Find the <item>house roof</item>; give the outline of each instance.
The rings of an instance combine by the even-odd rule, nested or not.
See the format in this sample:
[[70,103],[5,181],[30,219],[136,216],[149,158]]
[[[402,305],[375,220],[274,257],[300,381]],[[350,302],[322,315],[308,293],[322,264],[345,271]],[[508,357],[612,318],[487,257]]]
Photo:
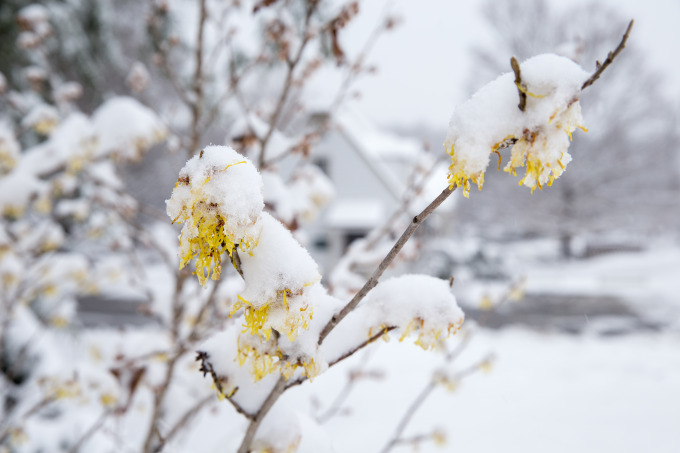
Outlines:
[[356,109],[344,104],[337,112],[334,118],[338,128],[341,132],[352,138],[361,147],[361,151],[376,158],[385,159],[395,158],[408,159],[416,159],[422,148],[420,141],[410,137],[406,137],[376,128],[368,118]]

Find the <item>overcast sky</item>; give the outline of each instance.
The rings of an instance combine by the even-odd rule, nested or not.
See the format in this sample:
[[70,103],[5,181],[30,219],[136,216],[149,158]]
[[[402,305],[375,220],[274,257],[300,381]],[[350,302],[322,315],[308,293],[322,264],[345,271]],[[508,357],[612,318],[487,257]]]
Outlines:
[[[387,4],[391,4],[390,9],[403,19],[399,28],[380,39],[368,61],[378,66],[379,74],[364,79],[358,84],[362,97],[356,101],[357,107],[378,124],[389,127],[423,125],[433,129],[445,129],[455,105],[464,101],[467,96],[465,90],[469,77],[469,49],[474,42],[482,44],[489,42],[488,28],[480,13],[481,0],[398,0],[387,2],[383,0],[367,0],[362,3],[362,15],[344,35],[347,39],[344,43],[348,54],[355,53],[365,40]],[[622,16],[634,18],[636,22],[631,38],[637,46],[648,51],[651,64],[664,74],[668,93],[675,101],[676,105],[680,104],[680,84],[678,56],[680,52],[680,0],[600,0],[620,11]],[[550,1],[552,7],[564,7],[566,2]],[[612,50],[618,43],[619,35],[612,40]]]

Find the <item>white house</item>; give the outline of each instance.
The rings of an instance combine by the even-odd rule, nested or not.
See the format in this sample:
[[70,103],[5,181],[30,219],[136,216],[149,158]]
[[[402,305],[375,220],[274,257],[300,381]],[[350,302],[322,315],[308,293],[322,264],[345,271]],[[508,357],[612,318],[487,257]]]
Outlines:
[[[326,173],[336,187],[336,196],[324,212],[320,220],[310,232],[310,249],[325,270],[331,268],[344,253],[347,247],[353,240],[365,236],[370,230],[386,221],[401,204],[402,197],[416,166],[432,161],[419,141],[413,138],[400,136],[374,127],[368,119],[357,111],[344,107],[334,117],[333,127],[311,153],[311,160]],[[431,183],[426,185],[423,197],[432,199],[435,195],[429,196],[432,192],[439,193],[446,184],[446,166],[443,162],[434,173]],[[323,114],[317,114],[316,121],[324,120]]]

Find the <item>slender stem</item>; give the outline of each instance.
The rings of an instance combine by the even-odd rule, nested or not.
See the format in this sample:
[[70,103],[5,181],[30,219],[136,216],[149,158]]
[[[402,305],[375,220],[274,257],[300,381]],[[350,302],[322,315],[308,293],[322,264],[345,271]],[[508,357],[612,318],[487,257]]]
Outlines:
[[379,279],[395,258],[416,230],[432,212],[448,198],[456,188],[456,185],[452,188],[446,188],[419,214],[415,217],[389,252],[385,257],[371,277],[349,303],[342,308],[337,314],[333,316],[320,333],[318,344],[321,345],[327,336],[337,325],[340,321],[346,317],[377,284]]
[[331,367],[351,356],[358,351],[371,344],[380,338],[387,333],[397,328],[396,326],[392,326],[388,327],[385,327],[365,341],[331,362],[330,362],[328,366]]
[[288,69],[283,88],[278,100],[273,114],[270,120],[269,128],[265,136],[261,142],[260,153],[258,159],[258,168],[264,168],[266,147],[279,121],[284,106],[293,83],[293,74],[302,57],[304,50],[309,42],[311,37],[309,30],[309,25],[311,17],[319,2],[310,2],[305,19],[305,24],[303,30],[304,35],[302,41],[294,58],[288,62]]
[[68,453],[78,453],[83,444],[93,435],[99,430],[104,423],[111,412],[110,410],[105,410],[95,422],[80,438],[71,448]]
[[203,37],[207,15],[206,0],[200,0],[200,14],[197,41],[195,52],[196,65],[194,75],[193,86],[195,97],[192,101],[191,107],[192,113],[191,140],[188,152],[190,156],[197,151],[200,140],[200,131],[199,122],[202,115],[203,93],[203,53],[204,41]]
[[390,218],[385,221],[380,229],[375,229],[369,233],[366,239],[366,243],[364,249],[367,251],[373,249],[381,238],[389,232],[393,231],[394,226],[403,215],[409,215],[412,210],[411,204],[417,195],[421,193],[422,189],[429,180],[441,160],[437,158],[419,181],[416,181],[418,169],[413,171],[410,180],[411,180],[403,196],[400,204],[393,212]]
[[[396,445],[403,442],[402,434],[417,411],[428,398],[437,385],[436,379],[431,379],[425,386],[413,401],[401,419],[393,435],[380,453],[387,453]],[[490,355],[477,363],[455,374],[455,376],[452,380],[457,383],[479,370],[492,359]],[[456,356],[447,355],[447,362],[452,361]],[[461,344],[461,348],[465,348],[466,344]],[[460,352],[462,349],[458,349]]]
[[154,405],[150,424],[143,450],[146,453],[153,453],[157,451],[154,445],[154,440],[158,434],[158,422],[161,416],[163,404],[167,391],[173,378],[176,365],[182,354],[182,351],[178,351],[168,362],[164,379],[160,387],[156,392],[154,401]]
[[[380,338],[387,333],[397,328],[395,326],[391,326],[389,327],[385,327],[378,332],[374,335],[338,358],[330,362],[328,365],[329,368],[335,365],[344,360],[375,341]],[[286,384],[286,389],[294,386],[299,385],[308,380],[308,377],[302,376],[291,383]]]
[[606,68],[610,65],[622,50],[624,49],[630,33],[634,23],[634,20],[631,20],[619,44],[616,49],[612,52],[610,52],[602,65],[597,61],[597,68],[595,72],[590,78],[583,83],[581,90],[583,90],[588,87],[592,85],[596,81],[597,81]]
[[388,453],[400,440],[404,430],[415,414],[420,407],[429,396],[436,386],[435,382],[431,379],[428,383],[417,396],[411,404],[399,423],[393,435],[390,440],[381,451],[381,453]]
[[211,401],[214,397],[213,395],[209,395],[200,400],[183,415],[168,432],[164,438],[162,444],[156,449],[156,453],[160,452],[166,443],[170,441],[189,421],[199,413],[201,409]]
[[369,352],[364,354],[362,361],[356,369],[350,370],[349,369],[347,382],[327,409],[321,414],[316,417],[317,422],[321,424],[326,422],[337,414],[346,400],[359,379],[359,377],[363,375],[363,369],[365,369],[370,356]]

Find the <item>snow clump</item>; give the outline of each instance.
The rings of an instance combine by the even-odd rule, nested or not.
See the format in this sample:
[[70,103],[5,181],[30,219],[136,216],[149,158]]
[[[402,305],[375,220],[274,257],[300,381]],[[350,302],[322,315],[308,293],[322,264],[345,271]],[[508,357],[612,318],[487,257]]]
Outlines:
[[167,212],[174,222],[179,221],[184,224],[179,237],[180,245],[179,252],[181,269],[196,256],[195,272],[201,284],[205,284],[212,268],[212,278],[218,281],[221,271],[221,255],[226,251],[231,257],[236,246],[245,252],[250,252],[257,243],[261,230],[257,223],[264,208],[262,192],[262,180],[255,166],[231,148],[223,146],[208,146],[187,162],[180,172],[178,180],[171,197],[167,202]]
[[[516,174],[516,168],[526,166],[526,174],[519,182],[533,190],[550,184],[562,174],[571,159],[568,149],[573,131],[577,128],[584,129],[579,100],[582,85],[589,75],[577,64],[567,58],[551,54],[543,54],[525,61],[521,66],[522,85],[515,85],[514,73],[506,73],[480,89],[473,97],[455,110],[450,121],[444,145],[452,160],[448,177],[451,189],[455,185],[463,188],[465,197],[469,197],[470,181],[475,182],[481,191],[484,180],[484,173],[490,162],[490,155],[501,149],[514,144],[510,161],[505,167],[504,171]],[[518,89],[527,95],[525,111],[518,109]]]

